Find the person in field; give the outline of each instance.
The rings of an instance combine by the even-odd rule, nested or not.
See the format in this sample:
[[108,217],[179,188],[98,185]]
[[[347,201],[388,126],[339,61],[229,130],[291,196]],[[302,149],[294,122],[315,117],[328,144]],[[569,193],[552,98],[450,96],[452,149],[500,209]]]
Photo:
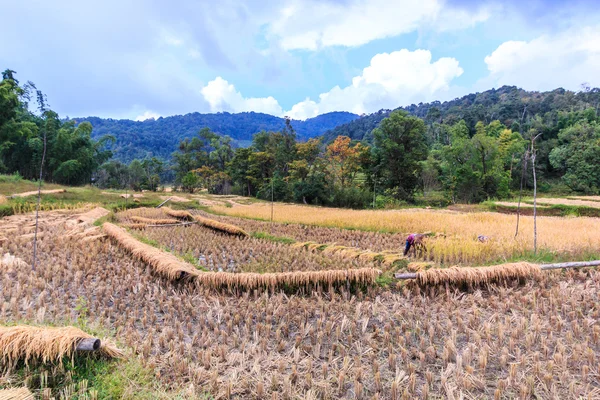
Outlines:
[[414,244],[415,242],[416,234],[411,234],[407,237],[404,251],[404,255],[405,257],[408,253],[410,249]]

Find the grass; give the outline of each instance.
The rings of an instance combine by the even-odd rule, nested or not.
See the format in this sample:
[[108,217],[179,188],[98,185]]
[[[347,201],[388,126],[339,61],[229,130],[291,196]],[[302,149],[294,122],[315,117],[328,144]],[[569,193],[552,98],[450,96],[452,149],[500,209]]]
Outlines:
[[296,243],[296,240],[288,237],[278,236],[272,235],[268,233],[264,232],[254,232],[250,234],[253,237],[259,239],[267,240],[272,242],[279,243],[288,244],[292,244]]

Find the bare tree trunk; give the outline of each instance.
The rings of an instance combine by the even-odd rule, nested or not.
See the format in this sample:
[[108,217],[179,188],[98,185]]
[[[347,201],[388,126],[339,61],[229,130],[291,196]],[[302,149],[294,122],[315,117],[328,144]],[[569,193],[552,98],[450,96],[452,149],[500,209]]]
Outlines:
[[43,167],[45,160],[46,151],[47,145],[46,135],[46,131],[44,128],[43,147],[43,153],[41,162],[40,167],[40,171],[38,185],[38,193],[36,209],[35,226],[33,248],[33,256],[32,269],[34,272],[36,267],[37,253],[37,240],[39,215],[39,211],[41,199],[41,190],[43,174]]
[[535,160],[535,151],[532,151],[532,157],[531,155],[532,163],[532,167],[534,187],[534,208],[533,212],[534,228],[534,255],[538,254],[537,253],[537,183],[536,179]]
[[517,211],[517,222],[516,224],[515,239],[518,235],[519,230],[520,214],[520,210],[522,198],[522,194],[525,175],[527,167],[527,162],[529,155],[529,151],[527,151],[524,155],[523,160],[522,175],[521,179],[519,197]]
[[540,133],[533,137],[532,136],[531,149],[532,169],[533,173],[534,187],[534,209],[533,213],[534,223],[534,255],[538,254],[537,253],[537,183],[535,165],[535,160],[536,156],[535,149],[535,142],[540,135],[541,137],[541,133]]

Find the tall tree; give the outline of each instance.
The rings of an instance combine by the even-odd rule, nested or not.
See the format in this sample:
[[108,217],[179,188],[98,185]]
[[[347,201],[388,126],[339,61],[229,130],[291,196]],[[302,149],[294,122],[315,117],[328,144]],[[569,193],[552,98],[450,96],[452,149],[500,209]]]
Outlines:
[[399,110],[391,113],[389,117],[383,120],[378,128],[373,131],[374,141],[373,156],[375,160],[375,168],[381,176],[384,187],[390,190],[397,199],[411,200],[418,187],[421,174],[421,162],[427,158],[428,150],[425,134],[426,129],[423,120],[409,115],[406,111]]

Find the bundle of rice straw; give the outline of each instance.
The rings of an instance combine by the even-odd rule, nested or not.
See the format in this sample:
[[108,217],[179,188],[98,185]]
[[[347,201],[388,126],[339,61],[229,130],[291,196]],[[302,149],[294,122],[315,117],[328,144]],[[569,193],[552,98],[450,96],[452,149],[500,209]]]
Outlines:
[[227,233],[233,235],[244,236],[248,236],[248,233],[241,228],[232,224],[224,223],[197,215],[192,217],[201,224],[211,229]]
[[[2,365],[10,367],[15,366],[18,361],[23,361],[27,366],[32,361],[38,361],[43,363],[54,362],[62,363],[63,357],[72,357],[80,340],[94,337],[79,329],[71,326],[63,327],[40,327],[22,325],[9,327],[0,327],[0,350]],[[112,358],[124,358],[123,352],[111,344],[102,341],[99,351],[102,355]]]
[[542,271],[539,265],[525,262],[521,262],[483,267],[453,267],[445,269],[431,269],[424,271],[418,271],[416,279],[419,285],[435,285],[443,283],[477,285],[506,279],[523,278],[541,278]]
[[168,215],[172,217],[189,220],[193,220],[194,218],[190,212],[183,210],[174,210],[168,207],[163,207],[162,210]]
[[363,284],[373,284],[382,271],[372,268],[362,268],[360,269],[316,271],[303,271],[276,273],[237,273],[215,272],[204,272],[199,274],[196,279],[199,284],[215,288],[220,288],[225,287],[232,288],[239,287],[247,289],[264,288],[272,288],[283,285],[298,286],[305,286],[309,284],[330,284],[349,282]]
[[144,224],[166,225],[171,224],[178,224],[180,221],[176,219],[170,219],[166,218],[162,219],[157,219],[147,218],[139,216],[134,216],[130,217],[130,219],[136,222]]
[[178,280],[185,277],[192,277],[198,275],[198,270],[192,265],[181,260],[174,255],[160,250],[150,245],[140,242],[123,229],[111,223],[103,223],[103,228],[106,234],[139,259],[150,265],[156,272],[171,280]]
[[29,391],[25,386],[20,388],[13,388],[0,390],[0,400],[34,400],[35,398],[34,394]]
[[85,213],[80,215],[77,219],[78,224],[79,223],[85,223],[92,224],[97,220],[111,213],[106,209],[101,207],[97,207]]

